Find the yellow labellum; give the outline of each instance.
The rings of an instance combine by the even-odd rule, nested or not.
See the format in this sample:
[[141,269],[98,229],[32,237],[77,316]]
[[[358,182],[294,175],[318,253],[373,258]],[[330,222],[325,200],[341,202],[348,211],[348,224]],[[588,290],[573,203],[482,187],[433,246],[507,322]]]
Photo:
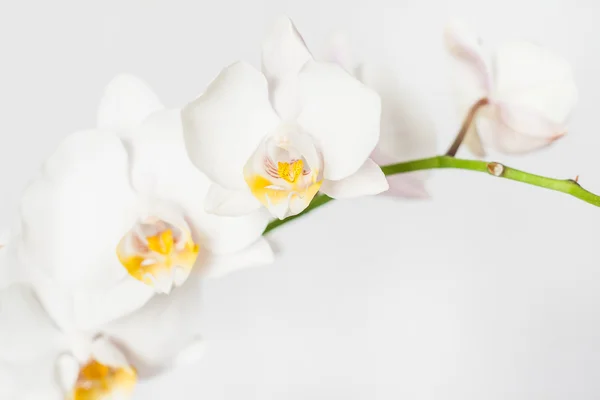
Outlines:
[[312,183],[302,191],[298,192],[293,192],[284,190],[272,189],[273,183],[266,178],[260,175],[255,175],[250,177],[246,177],[246,181],[253,195],[266,207],[279,204],[283,201],[287,201],[291,195],[291,199],[302,198],[305,202],[307,206],[310,203],[321,187],[322,181]]
[[153,236],[146,237],[147,245],[147,249],[142,249],[135,254],[124,254],[119,250],[117,254],[121,263],[132,277],[145,283],[152,286],[153,282],[150,276],[157,277],[162,272],[170,270],[174,267],[178,267],[191,270],[196,261],[199,251],[199,246],[190,238],[187,239],[182,249],[176,249],[175,240],[171,229],[168,229]]
[[117,391],[122,399],[125,396],[131,396],[137,380],[137,373],[131,366],[115,368],[104,365],[95,360],[91,360],[81,368],[74,388],[72,394],[72,400],[101,400],[109,397]]
[[284,162],[278,162],[278,173],[280,177],[289,183],[295,183],[298,179],[303,174],[303,170],[304,166],[302,160],[297,160],[292,163]]

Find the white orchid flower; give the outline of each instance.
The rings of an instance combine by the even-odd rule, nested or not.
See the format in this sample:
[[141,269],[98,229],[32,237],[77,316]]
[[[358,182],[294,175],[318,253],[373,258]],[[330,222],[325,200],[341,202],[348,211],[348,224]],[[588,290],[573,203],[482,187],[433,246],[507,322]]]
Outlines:
[[524,153],[548,146],[566,133],[566,122],[577,100],[577,90],[569,63],[546,49],[529,42],[509,42],[492,51],[483,46],[479,37],[471,32],[462,24],[455,22],[448,26],[445,33],[446,45],[455,62],[454,82],[459,101],[460,113],[466,117],[469,109],[481,100],[479,108],[468,133],[465,142],[474,154],[484,156],[486,146],[505,153]]
[[[325,59],[341,66],[367,86],[377,92],[381,98],[382,111],[381,118],[381,129],[379,143],[370,158],[381,166],[389,164],[435,156],[437,148],[437,138],[434,124],[418,94],[390,68],[371,63],[357,63],[352,54],[347,36],[338,32],[332,36],[325,54]],[[429,175],[426,171],[413,172],[388,176],[389,190],[384,194],[407,198],[428,198],[429,194],[424,183]]]
[[168,296],[157,296],[135,313],[92,331],[62,331],[47,314],[30,286],[23,284],[15,284],[0,292],[0,389],[0,399],[15,400],[131,400],[137,381],[152,377],[177,367],[189,365],[200,358],[204,344],[198,334],[198,288],[189,284]]
[[273,255],[269,245],[261,236],[269,218],[265,213],[255,213],[239,218],[221,217],[207,214],[201,206],[211,183],[188,159],[184,147],[179,110],[164,110],[144,83],[134,77],[120,76],[109,85],[100,107],[98,129],[80,132],[68,137],[45,163],[41,175],[26,189],[21,206],[21,232],[14,241],[18,251],[19,268],[25,268],[35,285],[44,306],[61,327],[89,329],[134,311],[148,301],[155,292],[169,293],[172,288],[183,284],[193,270],[203,274],[220,274],[232,269],[272,262]]
[[244,62],[236,63],[223,70],[202,95],[183,109],[182,114],[184,133],[188,153],[194,164],[214,181],[206,201],[206,211],[220,215],[242,215],[264,206],[278,219],[297,214],[305,209],[319,190],[335,199],[380,193],[388,189],[387,181],[381,170],[369,157],[378,142],[381,110],[379,97],[337,65],[314,60],[292,22],[286,18],[280,18],[264,41],[262,54],[263,74]]

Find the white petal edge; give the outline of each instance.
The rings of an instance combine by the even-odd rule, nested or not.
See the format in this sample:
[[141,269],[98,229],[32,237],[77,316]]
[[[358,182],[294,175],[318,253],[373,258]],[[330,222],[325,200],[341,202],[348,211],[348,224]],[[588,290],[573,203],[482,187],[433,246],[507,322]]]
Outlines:
[[351,198],[382,193],[389,189],[389,185],[387,180],[380,167],[372,159],[368,159],[357,172],[349,177],[338,181],[325,180],[321,187],[321,191],[331,197],[339,199],[346,198]]
[[375,147],[379,139],[381,111],[381,104],[379,96],[337,65],[310,61],[305,66],[299,76],[299,89],[302,101],[302,110],[297,121],[305,131],[311,134],[320,146],[324,161],[324,179],[339,180],[347,177],[358,171]]
[[243,250],[233,254],[211,255],[201,268],[201,273],[203,277],[216,278],[220,278],[233,272],[248,268],[259,266],[265,266],[274,262],[274,253],[268,241],[263,238],[259,238],[255,243]]
[[293,23],[287,16],[280,16],[275,21],[270,28],[263,42],[262,49],[262,69],[264,74],[270,82],[276,83],[288,77],[297,75],[302,68],[312,57],[303,39]]
[[247,189],[237,190],[229,190],[217,184],[211,184],[205,200],[205,209],[207,213],[223,216],[229,216],[234,217],[247,215],[256,211],[262,207],[261,203]]
[[237,62],[223,70],[209,86],[204,94],[186,106],[182,111],[183,129],[187,152],[192,162],[214,182],[228,189],[243,189],[246,185],[243,174],[244,165],[265,136],[274,131],[280,121],[270,103],[267,81],[263,75],[247,63]]
[[128,74],[121,74],[114,77],[105,89],[104,94],[99,106],[97,114],[97,128],[117,132],[122,138],[127,138],[131,130],[141,123],[142,121],[152,113],[163,108],[163,106],[157,96],[147,84],[139,78]]

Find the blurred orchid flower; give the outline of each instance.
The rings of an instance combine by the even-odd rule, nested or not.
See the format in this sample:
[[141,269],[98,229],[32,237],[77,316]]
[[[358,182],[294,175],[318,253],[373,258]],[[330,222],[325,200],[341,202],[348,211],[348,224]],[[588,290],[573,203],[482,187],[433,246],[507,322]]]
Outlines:
[[464,142],[474,154],[481,156],[485,155],[485,148],[490,147],[505,153],[523,153],[535,150],[549,145],[566,133],[566,122],[577,100],[577,91],[570,65],[567,61],[553,54],[549,50],[528,42],[508,42],[492,52],[483,46],[480,38],[458,22],[450,24],[446,29],[445,36],[446,47],[455,61],[454,79],[461,114],[465,116],[476,103],[478,108]]
[[[374,64],[368,63],[358,63],[354,61],[347,36],[337,32],[329,42],[325,57],[327,61],[334,62],[341,66],[367,86],[379,94],[382,106],[381,127],[379,142],[371,157],[379,166],[422,158],[436,156],[437,138],[432,118],[428,114],[417,93],[404,83],[392,69]],[[389,190],[384,193],[400,197],[415,198],[428,198],[429,195],[425,186],[425,182],[429,174],[425,171],[388,176]]]
[[206,211],[220,215],[244,215],[264,206],[276,217],[281,219],[299,213],[305,209],[319,190],[335,199],[375,194],[388,190],[388,184],[381,170],[369,157],[379,139],[381,105],[377,94],[352,77],[338,65],[314,61],[296,28],[288,18],[283,17],[277,20],[263,44],[262,59],[263,74],[244,62],[238,62],[223,70],[200,97],[185,107],[182,112],[184,134],[188,153],[193,163],[214,182],[206,201]]
[[100,106],[97,129],[76,133],[66,138],[44,165],[41,175],[25,190],[21,206],[21,228],[9,247],[15,246],[19,268],[25,269],[44,306],[60,327],[72,329],[90,329],[138,309],[157,292],[166,293],[185,282],[192,270],[204,275],[221,274],[233,269],[268,263],[274,258],[271,248],[261,235],[269,219],[267,213],[256,212],[240,218],[220,217],[207,214],[201,206],[211,183],[188,159],[184,148],[179,110],[164,110],[150,89],[138,79],[121,75],[110,83]]
[[46,313],[35,292],[29,285],[15,284],[0,291],[0,398],[15,400],[43,399],[48,400],[127,400],[131,398],[137,381],[195,362],[200,358],[204,344],[197,333],[198,297],[198,288],[189,284],[169,296],[157,296],[133,314],[91,331],[61,330]]

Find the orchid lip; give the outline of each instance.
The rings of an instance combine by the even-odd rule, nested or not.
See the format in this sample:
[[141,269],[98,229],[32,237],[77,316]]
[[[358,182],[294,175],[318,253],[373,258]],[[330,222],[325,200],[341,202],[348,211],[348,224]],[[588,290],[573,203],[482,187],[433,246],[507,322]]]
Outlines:
[[244,169],[244,177],[251,192],[276,218],[282,218],[299,213],[308,206],[318,191],[323,181],[322,172],[322,159],[311,137],[301,131],[299,127],[293,124],[281,124],[278,132],[264,140],[247,163]]
[[169,293],[174,286],[179,286],[184,282],[196,261],[199,251],[199,246],[195,243],[187,226],[179,226],[155,217],[150,217],[137,222],[132,229],[124,236],[117,248],[117,254],[121,263],[132,277],[153,288],[159,293]]

